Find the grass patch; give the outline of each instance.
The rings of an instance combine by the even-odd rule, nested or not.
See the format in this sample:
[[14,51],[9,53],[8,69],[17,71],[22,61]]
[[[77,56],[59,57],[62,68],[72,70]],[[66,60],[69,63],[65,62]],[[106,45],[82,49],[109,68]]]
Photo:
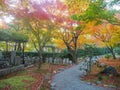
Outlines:
[[38,73],[46,75],[46,73],[50,72],[49,71],[50,65],[51,64],[45,63],[43,64],[42,64],[40,69],[37,68],[32,72],[37,73]]
[[25,70],[21,70],[17,72],[18,75],[23,74],[27,73],[26,72]]
[[29,76],[15,76],[8,79],[5,79],[0,81],[0,90],[4,88],[6,86],[10,85],[12,88],[12,90],[24,90],[25,85],[28,85],[28,84],[23,81],[29,81],[29,86],[30,85],[30,83],[31,85],[34,80],[35,79]]
[[108,76],[102,76],[102,79],[105,80],[109,80],[111,78]]

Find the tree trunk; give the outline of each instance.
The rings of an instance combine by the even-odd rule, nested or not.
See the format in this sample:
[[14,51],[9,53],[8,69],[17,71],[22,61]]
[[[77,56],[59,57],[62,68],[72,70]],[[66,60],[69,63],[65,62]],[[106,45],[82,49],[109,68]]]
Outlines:
[[38,69],[40,69],[42,64],[42,61],[43,57],[42,59],[42,54],[43,53],[39,52],[39,62]]
[[6,40],[6,52],[8,52],[8,42]]
[[8,42],[6,40],[6,54],[5,56],[7,59],[8,55]]
[[55,54],[55,49],[56,48],[52,47],[52,51],[53,55],[52,56],[52,62],[54,65],[54,58],[55,60],[54,52]]
[[92,57],[89,57],[89,67],[88,74],[90,75],[92,68],[92,60],[91,62]]
[[69,51],[71,56],[72,56],[72,59],[74,64],[77,64],[77,55],[76,51],[72,50],[67,50]]
[[111,53],[113,57],[113,59],[117,59],[116,58],[115,54],[113,50],[111,50]]
[[108,47],[108,48],[111,53],[113,57],[113,59],[117,59],[116,58],[113,47]]
[[21,44],[22,43],[18,42],[18,46],[17,51],[22,51]]
[[23,64],[25,64],[24,55],[24,48],[25,46],[23,41],[23,44],[22,52]]
[[77,64],[77,60],[76,51],[73,51],[73,60],[75,64]]
[[17,49],[17,42],[15,42],[14,49],[15,52]]

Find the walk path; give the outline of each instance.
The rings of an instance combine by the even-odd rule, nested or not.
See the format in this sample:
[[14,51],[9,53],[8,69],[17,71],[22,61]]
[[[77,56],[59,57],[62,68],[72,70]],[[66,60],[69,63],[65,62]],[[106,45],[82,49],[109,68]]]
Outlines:
[[55,90],[111,90],[113,89],[103,87],[95,86],[96,85],[91,85],[81,80],[80,79],[80,75],[81,77],[84,73],[84,71],[82,70],[80,71],[79,67],[83,65],[83,63],[79,63],[81,64],[74,66],[59,73],[55,75],[53,80],[52,83],[53,84],[55,84]]

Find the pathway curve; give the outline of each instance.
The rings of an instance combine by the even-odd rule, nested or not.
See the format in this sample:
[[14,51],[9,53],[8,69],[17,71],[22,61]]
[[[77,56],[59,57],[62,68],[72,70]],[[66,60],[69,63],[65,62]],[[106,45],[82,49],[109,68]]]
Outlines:
[[81,76],[85,73],[83,71],[79,71],[81,70],[79,69],[81,65],[82,67],[83,63],[79,63],[81,64],[74,66],[59,73],[54,76],[54,78],[52,82],[53,83],[55,84],[55,90],[113,90],[109,88],[106,88],[98,86],[88,84],[81,80],[80,81],[80,76]]

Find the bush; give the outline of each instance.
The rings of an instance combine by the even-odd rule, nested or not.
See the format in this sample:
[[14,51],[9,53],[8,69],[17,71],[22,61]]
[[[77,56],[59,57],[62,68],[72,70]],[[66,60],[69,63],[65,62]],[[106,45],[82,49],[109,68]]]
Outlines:
[[104,56],[106,59],[109,59],[113,56],[109,54],[108,54]]
[[106,48],[102,48],[94,46],[89,46],[89,44],[87,48],[87,46],[84,46],[84,49],[78,49],[77,52],[77,57],[84,57],[92,55],[92,56],[96,56],[103,55],[109,53],[109,50]]

